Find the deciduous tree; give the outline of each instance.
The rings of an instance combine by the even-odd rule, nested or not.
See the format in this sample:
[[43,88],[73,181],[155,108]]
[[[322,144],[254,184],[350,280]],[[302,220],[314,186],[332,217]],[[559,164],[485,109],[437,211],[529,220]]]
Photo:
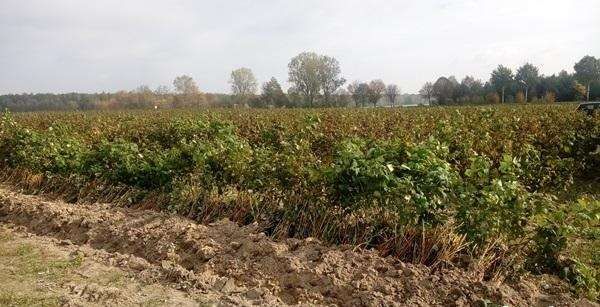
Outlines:
[[514,80],[514,76],[513,75],[512,70],[500,64],[491,74],[490,83],[495,89],[501,91],[501,102],[504,103],[505,101],[505,92],[506,88],[510,86]]
[[383,81],[379,79],[375,79],[377,80],[373,80],[369,83],[368,90],[368,101],[375,107],[380,99],[381,99],[386,90],[386,87]]
[[175,91],[179,94],[195,94],[199,93],[199,89],[197,85],[191,76],[183,75],[175,78],[173,82],[174,88],[175,86]]
[[345,89],[344,88],[340,88],[334,93],[333,106],[340,107],[345,107],[349,105],[351,101],[351,96],[349,92]]
[[350,94],[356,106],[359,106],[364,107],[367,102],[368,104],[369,86],[367,83],[360,82],[358,81],[354,81],[353,83],[348,86],[348,91]]
[[318,73],[320,78],[322,91],[325,105],[331,105],[331,100],[330,102],[331,97],[346,81],[344,78],[340,77],[341,71],[338,61],[335,58],[327,56],[321,56]]
[[388,100],[391,104],[393,106],[395,106],[395,104],[397,97],[400,93],[398,86],[394,84],[388,84],[386,88],[385,94]]
[[334,58],[317,54],[312,52],[304,52],[293,58],[288,65],[289,71],[289,80],[297,91],[302,94],[311,107],[318,95],[323,94],[326,104],[332,93],[345,83],[345,79],[340,76],[340,69],[338,61]]
[[524,95],[522,91],[518,91],[516,94],[515,98],[515,102],[518,103],[525,103],[526,101],[525,95]]
[[202,96],[196,83],[191,77],[186,75],[182,75],[175,78],[173,83],[175,90],[178,95],[174,97],[173,102],[174,107],[186,107],[193,106],[197,107],[205,103],[204,97]]
[[251,70],[247,68],[240,68],[231,72],[230,82],[232,92],[233,94],[239,102],[244,103],[256,93],[258,84],[256,79],[253,74]]
[[170,93],[170,90],[168,86],[165,85],[161,85],[156,88],[155,93],[157,95],[166,95]]
[[483,95],[483,85],[481,81],[471,76],[465,76],[461,82],[459,89],[460,94],[460,98],[467,101],[472,101],[481,100],[481,96]]
[[426,82],[423,86],[419,91],[419,94],[422,98],[427,99],[428,103],[431,104],[431,99],[433,95],[433,84],[430,82]]
[[575,75],[576,79],[581,83],[586,86],[586,100],[589,101],[590,97],[590,89],[591,83],[600,80],[600,60],[592,56],[585,56],[578,62],[574,65]]
[[587,90],[586,86],[585,86],[580,83],[576,81],[573,84],[573,88],[576,94],[576,98],[577,100],[586,99],[587,95]]
[[525,63],[525,64],[518,68],[515,78],[517,82],[525,88],[525,94],[524,98],[526,103],[528,100],[529,88],[535,88],[539,84],[540,80],[539,71],[538,67],[534,66],[535,65],[529,63]]
[[445,77],[440,77],[433,85],[432,96],[436,98],[438,104],[442,105],[447,104],[448,100],[452,98],[455,90],[454,85],[452,81]]
[[262,90],[261,100],[263,100],[266,105],[270,105],[278,107],[282,107],[287,106],[289,102],[287,97],[283,91],[278,81],[273,77],[263,85]]

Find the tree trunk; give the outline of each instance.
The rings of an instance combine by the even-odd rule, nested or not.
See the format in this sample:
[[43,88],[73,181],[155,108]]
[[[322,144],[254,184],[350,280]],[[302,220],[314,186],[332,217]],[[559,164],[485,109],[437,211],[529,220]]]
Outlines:
[[505,89],[503,86],[502,91],[502,96],[501,103],[503,103],[504,105],[505,99]]
[[587,90],[586,99],[589,103],[590,99],[590,84],[592,83],[588,83],[587,86]]
[[526,87],[525,92],[525,103],[529,102],[528,101],[528,87]]

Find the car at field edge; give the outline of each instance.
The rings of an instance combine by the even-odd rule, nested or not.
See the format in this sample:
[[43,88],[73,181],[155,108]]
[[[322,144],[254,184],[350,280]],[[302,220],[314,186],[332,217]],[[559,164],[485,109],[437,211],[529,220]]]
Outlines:
[[582,103],[578,106],[577,110],[583,112],[584,112],[588,115],[592,115],[596,112],[600,112],[600,102],[585,102],[587,103]]

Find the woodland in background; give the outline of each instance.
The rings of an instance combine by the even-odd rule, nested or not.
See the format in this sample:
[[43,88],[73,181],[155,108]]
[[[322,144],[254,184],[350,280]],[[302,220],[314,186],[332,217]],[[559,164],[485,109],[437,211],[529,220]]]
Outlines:
[[238,107],[265,108],[397,106],[395,105],[448,105],[514,103],[545,103],[596,100],[600,98],[600,59],[587,55],[574,65],[574,74],[564,70],[557,74],[546,76],[539,73],[539,68],[527,62],[514,72],[501,64],[492,72],[488,81],[484,82],[471,76],[466,76],[459,82],[455,76],[440,77],[434,82],[425,83],[418,94],[403,94],[397,84],[385,84],[380,78],[366,82],[356,80],[348,84],[341,74],[340,65],[335,58],[308,52],[304,52],[293,58],[288,65],[290,87],[285,91],[274,76],[260,87],[250,68],[242,68],[232,71],[230,81],[232,93],[203,93],[192,77],[186,75],[178,76],[173,82],[173,89],[163,85],[153,90],[145,84],[131,91],[119,91],[115,93],[17,94],[0,95],[0,110],[21,111],[107,110],[112,109],[168,109],[217,107],[221,108]]

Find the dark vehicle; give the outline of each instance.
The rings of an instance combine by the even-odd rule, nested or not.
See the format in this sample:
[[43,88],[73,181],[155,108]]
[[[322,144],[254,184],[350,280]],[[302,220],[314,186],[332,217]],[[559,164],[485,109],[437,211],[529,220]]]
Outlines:
[[584,112],[589,115],[593,115],[596,112],[600,112],[600,102],[586,102],[588,103],[583,103],[578,106],[577,110],[580,111]]

